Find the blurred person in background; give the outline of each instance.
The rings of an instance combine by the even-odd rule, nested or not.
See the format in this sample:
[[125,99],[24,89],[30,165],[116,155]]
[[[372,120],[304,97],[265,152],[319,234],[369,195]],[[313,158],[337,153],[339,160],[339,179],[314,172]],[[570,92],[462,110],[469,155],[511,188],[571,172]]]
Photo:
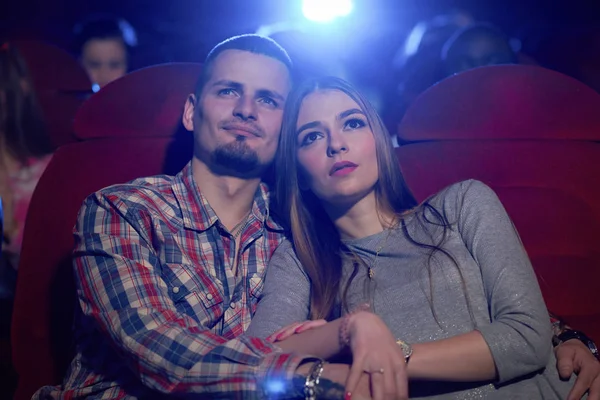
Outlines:
[[27,66],[15,47],[9,42],[4,42],[0,47],[0,190],[4,211],[3,242],[0,260],[0,298],[5,299],[13,296],[24,225],[29,203],[36,185],[51,158],[52,146],[45,128],[41,111],[38,105]]
[[511,45],[510,38],[500,30],[492,25],[488,24],[478,23],[463,28],[453,34],[444,45],[441,54],[444,76],[449,76],[464,71],[478,67],[491,65],[512,64],[518,64],[518,59],[517,54]]
[[131,49],[137,45],[135,30],[127,21],[106,16],[94,16],[77,25],[74,30],[76,52],[92,83],[97,85],[96,90],[128,73]]
[[433,84],[443,78],[443,74],[440,57],[444,45],[453,34],[460,29],[474,23],[473,16],[463,11],[456,11],[451,13],[438,15],[430,20],[420,22],[414,26],[394,56],[392,63],[393,72],[392,77],[393,85],[389,85],[387,91],[384,95],[385,100],[381,108],[382,116],[387,127],[388,126],[396,144],[395,132],[394,128],[416,97]]

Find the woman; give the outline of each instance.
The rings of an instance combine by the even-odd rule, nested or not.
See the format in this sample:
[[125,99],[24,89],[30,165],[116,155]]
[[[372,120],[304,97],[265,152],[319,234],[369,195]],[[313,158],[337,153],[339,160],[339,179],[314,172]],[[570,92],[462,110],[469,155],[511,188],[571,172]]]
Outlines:
[[[383,398],[385,393],[406,394],[405,373],[411,381],[410,397],[565,399],[573,382],[561,382],[554,365],[548,316],[535,275],[514,227],[494,192],[479,181],[458,182],[417,206],[405,185],[387,132],[372,107],[350,85],[336,78],[327,78],[302,84],[288,97],[276,169],[279,174],[277,192],[284,220],[290,228],[294,243],[286,242],[274,253],[267,274],[263,295],[247,335],[265,337],[295,321],[323,318],[334,321],[279,342],[281,349],[330,358],[349,348],[353,357],[347,388],[352,390],[363,371],[370,374],[374,398]],[[359,310],[367,302],[371,312]]]
[[0,258],[0,299],[11,298],[13,293],[25,219],[31,197],[39,179],[50,160],[52,147],[45,130],[42,116],[33,91],[33,86],[25,62],[12,44],[6,42],[0,46],[0,195],[4,210],[4,217],[2,254]]
[[137,45],[137,37],[134,29],[127,21],[103,15],[94,15],[76,26],[74,30],[76,51],[81,63],[93,84],[93,90],[97,91],[111,82],[125,75],[129,69],[131,51]]

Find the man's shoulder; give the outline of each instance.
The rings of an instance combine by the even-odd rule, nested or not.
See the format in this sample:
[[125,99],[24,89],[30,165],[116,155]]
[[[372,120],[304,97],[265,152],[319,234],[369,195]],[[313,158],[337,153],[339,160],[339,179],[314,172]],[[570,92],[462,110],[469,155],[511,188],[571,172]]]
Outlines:
[[104,188],[92,194],[86,201],[86,203],[95,202],[111,204],[114,207],[120,208],[153,209],[175,204],[176,200],[172,187],[176,177],[167,175],[159,175],[155,176],[138,178],[130,182],[112,185]]

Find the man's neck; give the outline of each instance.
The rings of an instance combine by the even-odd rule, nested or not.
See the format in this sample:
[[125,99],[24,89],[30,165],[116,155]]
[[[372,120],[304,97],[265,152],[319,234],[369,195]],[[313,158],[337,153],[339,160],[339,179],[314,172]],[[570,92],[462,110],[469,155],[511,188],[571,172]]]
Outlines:
[[365,237],[382,232],[387,227],[391,225],[391,218],[380,215],[377,204],[374,191],[371,193],[349,206],[343,208],[343,212],[339,212],[341,208],[331,205],[325,207],[330,216],[343,239],[356,239]]
[[231,229],[247,216],[251,210],[256,192],[260,183],[260,178],[248,179],[244,179],[235,177],[215,175],[206,165],[195,157],[192,161],[192,171],[194,180],[198,186],[202,189],[202,194],[207,200],[210,205],[223,225],[229,229]]

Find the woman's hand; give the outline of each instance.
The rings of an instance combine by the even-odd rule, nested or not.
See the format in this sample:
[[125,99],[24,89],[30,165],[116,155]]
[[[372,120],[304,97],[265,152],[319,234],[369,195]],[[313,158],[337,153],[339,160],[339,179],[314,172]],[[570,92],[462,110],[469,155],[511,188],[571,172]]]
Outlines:
[[408,399],[408,380],[406,364],[403,352],[385,323],[377,315],[363,311],[349,316],[348,326],[350,343],[349,343],[353,358],[351,369],[346,384],[346,391],[350,393],[357,387],[362,374],[366,372],[370,374],[371,392],[374,400],[393,399]]
[[319,327],[324,325],[328,322],[323,319],[318,320],[312,320],[301,322],[296,322],[282,328],[265,339],[272,343],[274,343],[282,341],[292,336],[292,335],[301,333],[305,331]]

